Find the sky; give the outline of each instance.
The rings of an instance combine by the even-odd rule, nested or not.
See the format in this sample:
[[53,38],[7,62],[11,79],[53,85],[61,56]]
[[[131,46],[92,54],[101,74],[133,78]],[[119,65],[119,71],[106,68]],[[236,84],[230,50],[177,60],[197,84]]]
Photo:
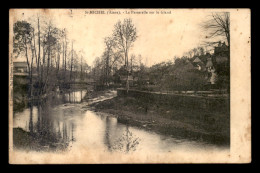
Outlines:
[[[163,61],[172,60],[174,56],[181,56],[186,52],[198,46],[205,41],[205,33],[200,26],[201,23],[206,20],[212,11],[207,10],[181,9],[118,9],[54,9],[43,10],[39,9],[34,10],[22,9],[14,10],[14,21],[19,20],[30,20],[32,23],[36,21],[37,15],[40,15],[40,20],[51,19],[52,23],[59,28],[66,28],[68,31],[68,38],[74,40],[74,49],[78,51],[82,50],[84,53],[83,57],[89,65],[92,65],[95,58],[101,56],[105,48],[104,41],[104,37],[112,36],[114,25],[120,20],[122,21],[126,18],[131,18],[137,30],[137,38],[129,52],[129,55],[133,54],[142,56],[144,63],[149,66]],[[105,14],[89,14],[91,11],[104,11]],[[133,12],[148,12],[144,14],[133,14]]]

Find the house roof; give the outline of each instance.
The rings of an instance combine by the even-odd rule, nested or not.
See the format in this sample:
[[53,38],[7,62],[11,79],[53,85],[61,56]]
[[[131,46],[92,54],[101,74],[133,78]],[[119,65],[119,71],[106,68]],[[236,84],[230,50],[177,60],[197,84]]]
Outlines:
[[199,63],[197,62],[202,62],[197,56],[196,59],[192,62]]
[[191,63],[189,62],[183,67],[188,70],[195,69],[194,65]]
[[27,63],[25,62],[13,62],[14,67],[25,67],[23,68],[27,67]]

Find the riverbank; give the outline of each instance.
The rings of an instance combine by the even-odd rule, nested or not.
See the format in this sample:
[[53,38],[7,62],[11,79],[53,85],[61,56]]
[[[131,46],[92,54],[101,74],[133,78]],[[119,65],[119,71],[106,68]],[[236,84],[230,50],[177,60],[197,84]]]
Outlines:
[[[229,114],[226,112],[217,112],[201,110],[187,109],[182,108],[175,106],[153,103],[141,99],[137,99],[133,97],[115,97],[115,98],[95,103],[88,106],[92,107],[96,111],[108,113],[118,118],[118,122],[138,127],[159,133],[170,135],[176,138],[187,138],[195,140],[201,140],[210,143],[220,145],[228,146],[230,142]],[[100,93],[94,93],[98,95],[102,93]]]
[[87,100],[92,99],[102,96],[103,96],[110,90],[104,90],[102,91],[88,91],[88,93],[84,96],[83,101],[89,101]]
[[65,150],[68,144],[56,141],[57,142],[49,141],[52,139],[41,137],[43,136],[37,136],[37,134],[31,133],[26,131],[21,128],[13,128],[13,144],[15,149],[31,150],[38,151],[56,151]]

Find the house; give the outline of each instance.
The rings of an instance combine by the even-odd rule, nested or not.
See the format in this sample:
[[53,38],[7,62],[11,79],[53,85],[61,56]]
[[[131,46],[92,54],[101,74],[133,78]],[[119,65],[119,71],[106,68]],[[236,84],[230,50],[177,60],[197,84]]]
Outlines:
[[13,72],[14,76],[26,76],[30,75],[28,73],[28,67],[26,62],[13,62],[13,67],[14,65]]
[[192,62],[195,63],[201,63],[202,61],[198,58],[200,57],[196,57],[194,61]]
[[206,67],[208,71],[209,71],[209,70],[214,68],[212,60],[212,58],[208,58],[207,60]]
[[220,41],[218,44],[219,45],[215,47],[214,50],[214,54],[213,59],[215,64],[216,62],[216,66],[218,64],[226,65],[230,64],[228,63],[229,61],[229,57],[230,55],[228,46],[224,43],[226,42],[221,43]]
[[196,69],[196,65],[195,67],[194,64],[193,64],[188,60],[186,60],[185,66],[183,66],[184,69],[188,71]]
[[210,75],[208,77],[208,83],[213,84],[215,84],[217,79],[217,75],[216,72],[214,65],[212,61],[212,58],[208,58],[207,61],[206,68]]
[[194,61],[193,62],[194,66],[199,70],[202,71],[206,71],[206,67],[204,63],[203,63],[199,57],[196,57]]
[[227,45],[226,45],[224,41],[223,43],[219,42],[217,46],[214,49],[214,54],[208,57],[207,58],[206,66],[207,70],[208,71],[210,75],[209,74],[208,82],[211,84],[215,84],[218,77],[217,72],[216,74],[216,69],[220,66],[222,67],[229,68],[229,49]]
[[26,62],[13,62],[14,68],[14,73],[27,73],[28,71],[28,67]]
[[219,40],[218,47],[217,45],[214,49],[214,55],[227,56],[229,53],[229,49],[225,42],[221,43]]

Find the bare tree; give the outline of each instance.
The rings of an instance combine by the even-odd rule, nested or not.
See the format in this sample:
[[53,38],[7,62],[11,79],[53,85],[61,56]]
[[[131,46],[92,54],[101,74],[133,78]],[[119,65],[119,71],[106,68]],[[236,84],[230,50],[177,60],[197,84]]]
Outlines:
[[38,57],[37,66],[38,76],[40,76],[39,70],[40,62],[41,59],[40,58],[41,53],[40,50],[41,43],[39,42],[41,42],[40,35],[41,34],[40,29],[40,24],[39,15],[37,19],[38,19]]
[[59,41],[56,45],[56,52],[57,56],[55,56],[56,71],[56,76],[58,77],[59,72],[60,68],[60,58],[61,48],[61,44]]
[[71,57],[71,62],[70,66],[71,64],[70,69],[70,80],[71,82],[72,76],[73,62],[73,50],[74,52],[73,47],[73,42],[72,40],[72,44]]
[[[51,89],[51,86],[50,88],[48,87],[51,83],[53,87],[54,85],[50,80],[50,77],[49,77],[51,73],[53,68],[52,65],[53,57],[55,57],[56,50],[56,45],[58,42],[58,37],[59,29],[54,26],[50,21],[48,24],[44,34],[43,35],[43,40],[42,44],[43,48],[43,63],[46,69],[45,79],[43,81],[42,86],[43,84],[41,93],[43,92],[47,92],[47,89]],[[46,62],[45,57],[47,54],[47,65],[45,65]],[[53,78],[51,79],[52,81],[53,79]]]
[[129,85],[128,76],[129,71],[128,66],[128,53],[130,48],[137,37],[136,28],[132,22],[132,20],[130,19],[124,19],[124,21],[123,23],[120,21],[117,22],[114,27],[114,31],[113,35],[114,39],[117,44],[118,48],[124,52],[125,58],[125,65],[127,72],[127,78],[126,85],[127,91],[128,93]]
[[[230,45],[230,17],[229,12],[223,12],[219,13],[212,13],[211,15],[211,19],[208,20],[202,24],[202,28],[206,31],[208,32],[208,34],[207,38],[213,38],[219,36],[224,36],[226,39],[228,44],[228,48]],[[210,43],[214,43],[216,42],[212,42]]]
[[110,58],[113,53],[112,50],[115,45],[115,40],[114,42],[113,38],[109,37],[106,37],[104,41],[106,46],[106,49],[105,54],[104,54],[106,59],[105,64],[106,62],[105,69],[105,81],[108,85],[108,76],[109,78],[111,68],[110,67],[110,63],[111,59]]
[[[37,22],[33,21],[30,23],[27,21],[18,21],[14,23],[13,32],[14,32],[13,47],[14,49],[12,54],[16,57],[25,57],[27,62],[29,84],[28,96],[31,97],[36,94],[41,97],[45,97],[54,92],[57,86],[60,86],[61,79],[67,78],[66,71],[68,71],[68,77],[70,80],[75,79],[79,76],[79,72],[81,73],[80,76],[82,77],[84,70],[83,63],[87,67],[87,63],[83,62],[83,57],[85,57],[81,54],[82,58],[80,62],[80,57],[77,53],[73,48],[73,42],[71,46],[71,51],[68,51],[68,45],[69,40],[67,37],[67,33],[65,29],[60,29],[55,26],[52,21],[40,20],[40,16],[37,16]],[[62,84],[66,84],[66,80],[64,80]]]
[[64,38],[63,43],[63,66],[65,74],[66,72],[66,67],[67,69],[66,64],[67,59],[66,61],[67,51],[67,36],[65,35],[67,35],[65,27],[62,31],[62,37]]

